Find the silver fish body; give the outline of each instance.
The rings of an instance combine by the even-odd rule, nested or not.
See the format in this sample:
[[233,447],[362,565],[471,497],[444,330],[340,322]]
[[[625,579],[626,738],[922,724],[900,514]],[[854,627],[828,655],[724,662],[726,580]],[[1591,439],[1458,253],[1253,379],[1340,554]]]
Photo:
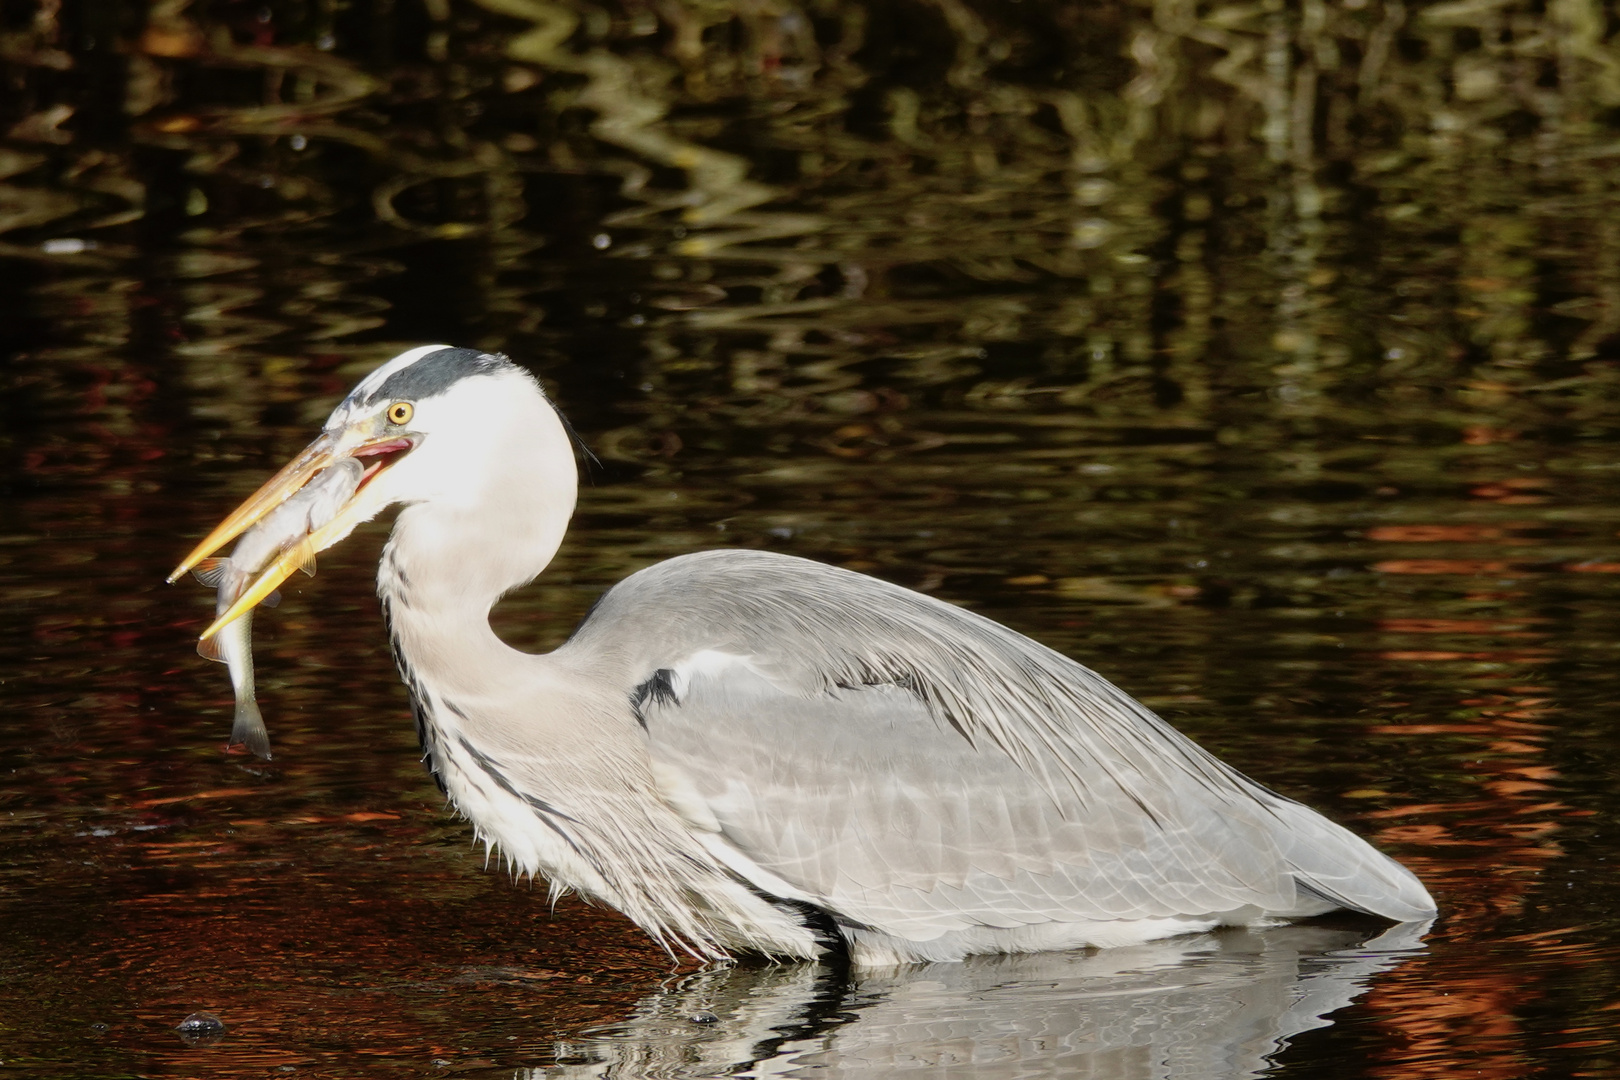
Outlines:
[[[249,612],[225,627],[212,638],[198,643],[197,651],[202,657],[227,664],[235,696],[235,713],[229,745],[244,745],[259,758],[269,760],[271,756],[268,733],[255,697],[254,669],[251,650],[251,638],[253,613]],[[215,566],[199,566],[195,573],[198,580],[217,589],[216,616],[225,612],[251,583],[255,575],[237,570],[231,559],[220,559]],[[267,602],[266,606],[274,606],[280,600],[276,597]]]
[[[241,536],[229,557],[201,560],[192,572],[198,581],[216,589],[216,617],[224,614],[249,588],[266,565],[332,519],[354,493],[365,471],[357,460],[346,459],[318,473],[305,487]],[[256,702],[251,633],[253,614],[250,610],[198,645],[198,655],[227,665],[235,695],[235,714],[229,745],[243,745],[260,759],[271,759],[268,731]],[[280,598],[274,593],[261,606],[274,607]],[[313,559],[303,567],[307,574],[314,574]]]

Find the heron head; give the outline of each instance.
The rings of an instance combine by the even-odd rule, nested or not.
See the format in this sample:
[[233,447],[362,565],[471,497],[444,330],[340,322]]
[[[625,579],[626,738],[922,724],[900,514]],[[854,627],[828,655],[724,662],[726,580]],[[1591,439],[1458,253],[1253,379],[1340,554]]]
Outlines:
[[560,456],[567,469],[553,465],[571,508],[574,479],[565,426],[534,378],[503,355],[433,344],[401,353],[365,377],[334,410],[317,438],[229,516],[185,558],[168,580],[175,581],[194,565],[248,529],[305,487],[315,476],[339,461],[356,459],[365,467],[358,488],[332,518],[301,537],[293,537],[242,597],[203,634],[205,639],[264,599],[310,555],[340,542],[357,526],[395,504],[433,503],[451,510],[471,510],[513,484],[515,470],[534,478],[535,462],[513,462],[537,448],[546,463]]

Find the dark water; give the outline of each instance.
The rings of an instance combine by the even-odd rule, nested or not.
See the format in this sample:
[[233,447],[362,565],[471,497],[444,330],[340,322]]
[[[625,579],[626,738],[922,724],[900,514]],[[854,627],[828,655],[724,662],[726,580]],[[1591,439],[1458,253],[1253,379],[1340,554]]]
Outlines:
[[[103,4],[22,0],[0,6],[0,476],[0,1072],[34,1075],[508,1074],[662,1076],[763,1075],[1520,1077],[1620,1075],[1620,793],[1620,183],[1620,46],[1613,9],[1583,0],[1082,4],[769,0],[555,5],[534,0]],[[192,542],[299,447],[361,372],[425,340],[503,349],[542,375],[601,458],[558,563],[497,615],[509,640],[549,648],[607,585],[648,562],[708,546],[766,547],[862,569],[984,611],[1098,668],[1238,767],[1368,834],[1426,878],[1443,910],[1429,937],[1369,940],[1381,927],[1334,923],[1102,953],[977,961],[846,979],[818,967],[678,971],[625,922],[489,870],[423,774],[370,589],[380,526],[349,542],[256,626],[261,698],[278,755],[269,765],[221,751],[231,720],[226,675],[191,652],[213,596],[161,580]],[[222,1041],[189,1048],[172,1029],[200,1009],[228,1025]]]

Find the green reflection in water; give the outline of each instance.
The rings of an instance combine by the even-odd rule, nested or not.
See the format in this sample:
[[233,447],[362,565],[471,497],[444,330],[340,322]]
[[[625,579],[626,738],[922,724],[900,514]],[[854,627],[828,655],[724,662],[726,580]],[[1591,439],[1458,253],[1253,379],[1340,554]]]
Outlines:
[[[477,873],[419,770],[369,596],[367,550],[343,551],[259,631],[268,715],[290,762],[261,776],[218,754],[225,697],[218,673],[188,659],[206,598],[157,585],[185,543],[299,445],[353,378],[398,347],[433,339],[507,350],[544,374],[604,460],[557,566],[497,614],[504,634],[534,648],[558,642],[604,586],[654,559],[718,544],[772,547],[860,568],[972,605],[1093,664],[1237,765],[1375,835],[1431,879],[1448,913],[1428,957],[1381,976],[1348,1025],[1285,1052],[1281,1067],[1360,1075],[1613,1069],[1615,841],[1616,400],[1620,291],[1615,183],[1620,75],[1610,9],[1590,2],[1135,4],[430,2],[97,5],[67,0],[7,7],[0,30],[0,287],[6,498],[0,505],[1,695],[0,806],[8,1012],[54,1018],[8,1053],[42,1064],[179,1053],[152,1033],[215,1000],[240,1007],[245,964],[275,1033],[231,1069],[334,1062],[344,1048],[514,1066],[546,1059],[551,1036],[626,1015],[663,970],[629,933],[574,909],[552,924],[524,893]],[[127,1026],[94,1058],[83,1051],[76,956],[111,957],[93,998]],[[461,986],[458,965],[501,973],[444,1010],[419,1009],[401,983]],[[355,1013],[311,1028],[308,1001]],[[507,918],[539,944],[518,964]],[[405,971],[397,943],[434,954]]]

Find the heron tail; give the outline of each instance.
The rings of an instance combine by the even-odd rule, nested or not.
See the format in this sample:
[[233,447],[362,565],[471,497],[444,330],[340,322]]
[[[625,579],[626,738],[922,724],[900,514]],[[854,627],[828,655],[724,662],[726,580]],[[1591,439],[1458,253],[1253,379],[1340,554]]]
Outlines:
[[1295,882],[1302,890],[1343,907],[1403,922],[1431,919],[1436,913],[1435,901],[1414,873],[1361,838],[1305,806],[1290,801],[1272,808],[1289,821],[1283,853],[1294,869]]

